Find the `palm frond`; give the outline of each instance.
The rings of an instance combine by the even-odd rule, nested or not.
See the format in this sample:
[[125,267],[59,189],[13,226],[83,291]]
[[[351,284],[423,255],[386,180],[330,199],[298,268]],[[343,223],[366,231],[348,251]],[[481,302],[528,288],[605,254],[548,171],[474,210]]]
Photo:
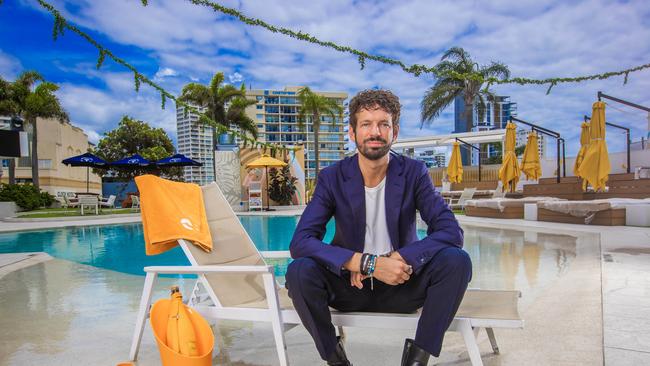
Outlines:
[[442,111],[453,102],[456,96],[460,95],[463,90],[460,86],[453,84],[443,84],[437,83],[434,87],[430,88],[425,94],[421,102],[421,118],[422,120],[420,128],[424,126],[425,123],[429,123],[439,116]]
[[224,74],[221,72],[217,72],[219,73],[215,73],[215,74],[211,80],[209,87],[210,91],[213,95],[217,95],[219,91],[224,80]]
[[445,52],[441,58],[441,62],[449,59],[455,61],[459,63],[467,64],[471,58],[468,52],[461,47],[452,47]]
[[202,107],[206,106],[210,99],[210,90],[205,86],[201,84],[195,83],[189,83],[183,87],[180,98],[179,99],[184,102],[190,102]]
[[504,64],[499,62],[491,62],[491,64],[487,66],[482,67],[478,72],[485,77],[493,77],[497,78],[501,80],[506,79],[510,77],[510,71],[508,67]]

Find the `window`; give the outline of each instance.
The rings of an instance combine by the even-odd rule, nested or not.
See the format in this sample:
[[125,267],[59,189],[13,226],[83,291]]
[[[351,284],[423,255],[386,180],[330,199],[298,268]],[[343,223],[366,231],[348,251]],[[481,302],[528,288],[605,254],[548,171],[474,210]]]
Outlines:
[[259,110],[262,110],[263,109],[263,105],[259,104],[257,106],[256,104],[256,108]]
[[38,161],[39,169],[51,169],[52,167],[52,160],[50,159],[39,159]]

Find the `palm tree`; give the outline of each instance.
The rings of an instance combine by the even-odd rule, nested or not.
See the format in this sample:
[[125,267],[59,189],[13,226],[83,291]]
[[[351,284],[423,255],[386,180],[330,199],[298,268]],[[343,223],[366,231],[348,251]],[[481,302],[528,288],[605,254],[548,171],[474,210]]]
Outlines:
[[[213,77],[209,86],[204,85],[197,83],[189,83],[183,87],[181,95],[179,99],[184,102],[188,102],[197,105],[206,109],[205,114],[214,121],[229,128],[231,123],[240,128],[244,133],[248,133],[256,139],[258,134],[255,122],[245,114],[245,108],[256,103],[256,101],[247,99],[245,86],[242,84],[239,89],[232,85],[224,84],[224,73],[218,72]],[[214,136],[214,140],[217,141],[217,130],[215,127]],[[213,172],[216,180],[216,167],[213,163]]]
[[442,111],[453,102],[456,97],[462,95],[465,103],[465,117],[468,122],[467,130],[470,131],[472,127],[472,114],[474,101],[478,99],[478,119],[482,122],[486,108],[486,100],[494,100],[495,96],[490,90],[482,89],[484,81],[478,80],[465,80],[454,77],[451,73],[469,74],[480,75],[482,80],[492,77],[499,79],[507,79],[511,75],[507,66],[498,62],[492,62],[488,65],[480,65],[472,60],[468,52],[459,47],[452,47],[443,54],[441,61],[434,68],[439,77],[436,82],[425,94],[421,102],[421,116],[422,120],[421,129],[425,123],[430,123],[439,116]]
[[224,74],[220,72],[214,75],[209,86],[204,85],[197,83],[190,83],[184,86],[181,95],[179,99],[184,102],[190,102],[206,109],[205,114],[214,121],[223,125],[229,128],[229,123],[236,125],[243,131],[248,133],[257,139],[257,129],[254,121],[245,115],[244,109],[248,106],[256,103],[256,101],[246,99],[246,92],[243,84],[239,89],[232,85],[224,84]]
[[[7,113],[16,116],[22,116],[28,124],[32,125],[32,144],[31,148],[32,166],[32,182],[35,187],[39,189],[38,152],[38,131],[37,118],[56,118],[61,122],[65,122],[69,121],[69,117],[61,105],[58,99],[54,93],[59,89],[57,85],[44,81],[44,78],[38,73],[34,71],[26,71],[21,74],[16,81],[12,83],[9,89],[9,93],[5,94],[8,98],[2,105],[0,113]],[[10,176],[12,176],[11,170],[15,169],[15,165],[10,162]],[[33,87],[37,82],[40,82],[33,91]]]
[[316,94],[308,87],[303,87],[298,93],[298,98],[301,105],[299,110],[298,121],[298,127],[303,128],[307,116],[311,117],[314,136],[315,177],[317,178],[319,171],[319,139],[321,120],[321,116],[330,116],[332,124],[335,124],[337,117],[342,119],[343,107],[336,102],[336,100]]

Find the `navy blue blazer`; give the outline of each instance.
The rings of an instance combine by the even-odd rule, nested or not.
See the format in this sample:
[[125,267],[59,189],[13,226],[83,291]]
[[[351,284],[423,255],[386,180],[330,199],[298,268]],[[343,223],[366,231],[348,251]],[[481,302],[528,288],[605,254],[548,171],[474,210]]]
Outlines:
[[[354,155],[324,169],[320,172],[312,199],[304,211],[296,229],[290,245],[291,258],[310,257],[340,276],[343,264],[349,260],[355,252],[363,252],[366,228],[364,183],[358,160],[358,155]],[[463,247],[463,232],[454,215],[442,198],[434,189],[426,167],[424,163],[391,152],[386,181],[385,196],[386,215],[388,230],[393,247],[416,272],[444,247]],[[416,209],[428,226],[427,236],[420,241],[417,236],[416,223]],[[334,215],[336,226],[334,238],[330,244],[323,243],[327,223]]]

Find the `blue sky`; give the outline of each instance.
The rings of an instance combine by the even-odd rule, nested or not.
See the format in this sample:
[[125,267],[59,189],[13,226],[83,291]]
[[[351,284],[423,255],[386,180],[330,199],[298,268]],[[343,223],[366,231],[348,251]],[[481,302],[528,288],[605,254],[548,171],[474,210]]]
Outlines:
[[[486,1],[440,1],[360,2],[343,0],[298,2],[272,1],[224,1],[220,3],[276,25],[304,31],[322,39],[402,60],[407,63],[435,64],[444,50],[453,46],[462,46],[481,64],[495,60],[508,64],[513,75],[537,78],[581,75],[622,69],[650,62],[650,3],[646,1]],[[173,93],[178,94],[185,84],[192,81],[208,83],[214,72],[223,71],[231,82],[259,88],[281,88],[287,85],[308,85],[315,89],[343,91],[353,94],[365,88],[381,87],[390,89],[400,96],[403,107],[401,137],[449,133],[453,127],[453,105],[430,125],[420,131],[419,104],[423,94],[434,83],[430,76],[414,77],[395,67],[367,61],[364,71],[360,69],[355,57],[248,26],[232,18],[181,0],[151,1],[147,8],[135,0],[97,1],[51,1],[70,21]],[[100,71],[94,68],[98,52],[78,36],[69,32],[54,42],[52,38],[52,17],[31,0],[4,1],[0,9],[0,77],[11,80],[24,70],[36,70],[61,87],[59,95],[74,124],[87,131],[92,142],[116,126],[121,116],[126,114],[163,128],[175,138],[175,115],[173,102],[162,111],[159,96],[144,85],[139,94],[134,91],[132,74],[108,59]],[[622,78],[556,86],[548,96],[544,86],[494,86],[494,91],[518,103],[519,117],[558,131],[567,137],[569,154],[576,151],[582,115],[589,113],[598,90],[645,105],[650,105],[650,70],[631,75],[626,86]],[[638,111],[614,104],[607,111],[608,121],[631,127],[634,141],[647,134],[648,116]],[[622,150],[624,139],[617,130],[610,130],[610,150]]]

